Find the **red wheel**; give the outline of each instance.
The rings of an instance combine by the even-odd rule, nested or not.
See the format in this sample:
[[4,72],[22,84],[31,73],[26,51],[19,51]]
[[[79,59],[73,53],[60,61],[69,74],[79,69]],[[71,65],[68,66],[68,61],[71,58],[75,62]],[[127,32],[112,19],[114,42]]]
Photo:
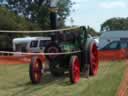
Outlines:
[[33,84],[35,84],[40,83],[42,76],[42,67],[41,60],[36,57],[33,57],[31,62],[30,65],[29,72],[30,78]]
[[71,83],[77,83],[80,79],[80,64],[79,60],[77,56],[72,56],[71,59],[69,69],[70,75],[70,79]]
[[92,43],[90,46],[90,50],[89,54],[90,58],[89,57],[90,61],[90,67],[91,71],[90,69],[91,75],[96,75],[98,70],[98,62],[99,64],[98,57],[98,52],[97,48],[96,43]]

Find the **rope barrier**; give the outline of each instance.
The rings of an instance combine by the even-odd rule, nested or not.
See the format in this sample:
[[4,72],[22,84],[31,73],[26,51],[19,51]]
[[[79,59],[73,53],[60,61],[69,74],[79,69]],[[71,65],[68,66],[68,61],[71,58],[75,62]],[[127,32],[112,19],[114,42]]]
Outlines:
[[[52,30],[48,30],[40,31],[42,30],[38,31],[14,31],[4,30],[0,30],[0,33],[45,33],[58,32],[63,32],[73,30],[81,28],[79,27],[73,27],[71,28],[67,28]],[[56,53],[30,53],[18,52],[14,52],[4,51],[0,51],[0,54],[14,54],[27,55],[62,55],[71,54],[78,53],[82,52],[79,50],[77,51],[68,52]]]
[[82,50],[79,50],[75,51],[68,52],[54,53],[32,53],[18,52],[14,52],[4,51],[0,51],[1,54],[13,54],[26,55],[66,55],[71,54],[80,53],[81,51]]
[[14,31],[4,30],[0,30],[0,33],[45,33],[58,32],[62,32],[66,31],[73,30],[80,28],[81,27],[74,27],[70,28],[66,28],[53,30],[48,30],[40,31],[42,30],[38,31]]

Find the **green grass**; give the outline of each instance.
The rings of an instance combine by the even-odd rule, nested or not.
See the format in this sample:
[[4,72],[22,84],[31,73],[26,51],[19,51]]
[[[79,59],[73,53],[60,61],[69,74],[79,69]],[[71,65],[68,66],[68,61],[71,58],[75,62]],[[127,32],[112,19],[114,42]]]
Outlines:
[[101,62],[99,69],[98,75],[94,77],[90,77],[87,79],[82,77],[79,83],[74,85],[71,85],[68,77],[57,78],[53,78],[50,74],[44,75],[43,79],[41,83],[41,84],[36,85],[32,85],[29,79],[28,70],[29,66],[27,65],[0,65],[0,96],[115,96],[117,90],[120,83],[122,79],[124,70],[126,66],[125,62],[120,62],[102,63]]

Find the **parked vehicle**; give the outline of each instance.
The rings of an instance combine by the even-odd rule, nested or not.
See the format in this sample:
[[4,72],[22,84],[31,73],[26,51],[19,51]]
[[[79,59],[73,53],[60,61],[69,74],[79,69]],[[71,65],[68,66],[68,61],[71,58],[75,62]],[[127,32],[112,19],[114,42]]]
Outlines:
[[49,37],[26,37],[22,38],[17,38],[13,39],[13,51],[24,52],[44,52],[45,47],[51,40],[51,38]]
[[118,41],[123,39],[127,39],[128,37],[128,31],[106,31],[108,32],[103,32],[100,37],[99,40],[99,44],[98,48],[101,49],[105,47],[105,46],[113,41]]
[[128,50],[128,31],[111,31],[107,32],[102,33],[101,37],[100,35],[99,45],[98,48],[99,46],[99,58],[102,59],[118,60],[119,59],[127,58]]

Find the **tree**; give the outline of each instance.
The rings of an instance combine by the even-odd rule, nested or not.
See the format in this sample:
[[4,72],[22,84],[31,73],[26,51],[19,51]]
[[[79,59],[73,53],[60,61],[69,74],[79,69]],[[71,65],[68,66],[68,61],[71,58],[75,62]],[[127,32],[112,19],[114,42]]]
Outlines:
[[[5,8],[0,7],[0,30],[35,30],[39,29],[37,30],[41,29],[35,24],[31,24],[33,23],[27,21],[25,18],[17,16],[17,15],[11,12]],[[11,50],[12,46],[12,40],[13,38],[18,36],[22,36],[23,35],[15,34],[4,33],[2,34],[1,32],[0,37],[0,42],[1,40],[0,47],[1,45],[0,50],[5,50],[3,51],[7,50]]]
[[88,34],[90,34],[92,36],[98,36],[99,34],[100,33],[96,32],[97,31],[92,28],[93,27],[87,26],[87,30],[86,28]]
[[61,24],[63,24],[60,26],[64,26],[64,23],[68,15],[69,17],[71,9],[71,8],[73,4],[71,1],[72,0],[60,0],[58,4],[58,14],[59,18],[57,19],[61,20]]
[[[22,15],[23,16],[32,22],[37,23],[43,28],[47,28],[49,25],[49,14],[48,7],[44,5],[44,1],[47,1],[45,0],[7,0],[8,4],[8,8],[12,11],[19,15]],[[64,21],[69,14],[70,13],[70,9],[72,4],[70,0],[59,0],[59,2],[57,6],[58,6],[58,17],[60,21],[64,23]]]
[[1,20],[0,25],[0,30],[35,30],[33,29],[37,30],[35,29],[41,29],[35,24],[33,24],[25,19],[24,17],[17,16],[17,15],[11,12],[5,8],[0,7],[0,22]]
[[101,26],[101,31],[107,31],[120,30],[128,30],[128,18],[113,18],[106,20]]

